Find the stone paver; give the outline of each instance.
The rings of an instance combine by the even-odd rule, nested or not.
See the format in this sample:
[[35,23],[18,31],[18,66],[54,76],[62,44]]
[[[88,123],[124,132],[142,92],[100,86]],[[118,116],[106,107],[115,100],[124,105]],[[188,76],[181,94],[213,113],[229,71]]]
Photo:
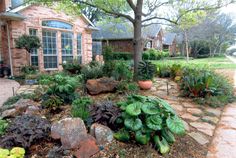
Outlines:
[[181,118],[193,121],[195,121],[199,119],[199,117],[194,116],[188,113],[186,113],[182,115],[181,114]]
[[204,122],[193,122],[189,124],[193,127],[194,127],[199,131],[203,132],[205,134],[210,135],[208,136],[213,136],[213,131],[214,133],[215,126],[212,125],[208,123]]
[[187,112],[192,113],[190,114],[194,114],[201,115],[202,114],[202,110],[201,110],[197,108],[187,108]]
[[207,157],[208,158],[235,158],[236,156],[236,103],[233,103],[226,106],[223,112],[222,117],[216,130],[214,136],[212,143],[209,147],[209,151]]
[[200,133],[196,132],[192,132],[188,134],[190,136],[198,142],[199,144],[204,145],[208,143],[209,143],[209,142],[208,138],[204,135]]
[[6,79],[0,78],[0,108],[3,104],[8,98],[13,96],[13,91],[12,87],[14,87],[14,91],[16,92],[16,90],[20,87],[19,83],[13,80]]

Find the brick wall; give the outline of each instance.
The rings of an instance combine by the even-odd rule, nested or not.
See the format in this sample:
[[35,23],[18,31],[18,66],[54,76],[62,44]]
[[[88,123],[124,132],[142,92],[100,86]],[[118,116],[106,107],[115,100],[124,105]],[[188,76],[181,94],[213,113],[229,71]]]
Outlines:
[[[15,41],[20,35],[29,33],[29,29],[32,28],[37,29],[39,38],[42,39],[42,29],[50,29],[52,28],[48,28],[42,27],[42,20],[56,20],[72,24],[74,26],[72,31],[74,35],[73,51],[73,55],[77,55],[77,34],[82,33],[82,50],[83,54],[82,62],[87,63],[92,60],[92,43],[91,30],[86,29],[88,25],[82,17],[69,16],[64,13],[42,6],[38,6],[34,5],[29,7],[25,9],[20,12],[20,13],[27,18],[23,21],[13,21],[10,23],[11,39],[11,45],[13,62],[14,72],[17,76],[18,73],[19,75],[18,68],[23,66],[29,63],[29,55],[24,50],[15,48]],[[43,54],[42,48],[39,48],[38,52],[39,54],[39,67],[40,71],[44,71]],[[60,65],[62,63],[61,58],[60,44],[56,44],[58,45],[58,55],[59,59],[58,60],[59,66],[58,69],[60,70],[63,68]],[[63,29],[53,29],[54,30],[58,31],[58,38],[60,38],[60,31],[68,31]]]
[[115,40],[103,41],[102,45],[104,50],[104,46],[107,46],[108,45],[112,47],[114,52],[128,52],[133,53],[133,44],[132,39],[126,39],[128,40],[123,39],[125,40]]

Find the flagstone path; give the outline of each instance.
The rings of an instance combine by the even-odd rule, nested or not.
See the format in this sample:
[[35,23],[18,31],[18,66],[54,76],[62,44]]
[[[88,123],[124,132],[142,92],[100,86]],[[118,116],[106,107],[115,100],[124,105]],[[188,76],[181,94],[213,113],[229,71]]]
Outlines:
[[20,87],[19,83],[13,80],[6,79],[0,78],[0,108],[3,104],[8,98],[13,96],[13,87],[15,92],[16,92],[16,90]]
[[[228,105],[227,105],[224,110],[222,114],[222,116],[216,130],[215,131],[214,137],[209,147],[209,151],[207,155],[207,158],[236,158],[236,102],[233,103]],[[236,89],[236,71],[235,69],[234,82],[234,86]],[[230,60],[236,64],[236,59],[231,57],[228,57]]]

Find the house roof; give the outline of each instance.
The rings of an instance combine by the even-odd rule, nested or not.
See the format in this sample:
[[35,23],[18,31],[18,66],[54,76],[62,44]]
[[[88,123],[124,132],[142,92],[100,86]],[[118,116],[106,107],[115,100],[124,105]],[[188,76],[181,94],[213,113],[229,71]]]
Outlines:
[[[100,30],[92,33],[94,34],[92,34],[93,39],[98,40],[106,40],[125,39],[133,39],[133,28],[131,24],[126,22],[125,22],[123,23],[111,23],[99,25],[98,27]],[[154,37],[160,32],[162,26],[154,24],[143,28],[142,35],[143,38]]]
[[21,20],[25,19],[25,17],[17,13],[6,12],[2,12],[1,14],[0,12],[0,19],[15,20]]
[[[17,13],[31,6],[33,4],[29,4],[25,3],[21,5],[8,11],[7,13],[16,13],[20,15],[21,14]],[[83,13],[81,17],[90,25],[88,28],[89,29],[94,30],[98,30],[98,28],[96,28],[96,27]]]
[[168,33],[164,34],[163,40],[163,44],[168,45],[172,45],[173,42],[176,37],[176,34],[174,33]]

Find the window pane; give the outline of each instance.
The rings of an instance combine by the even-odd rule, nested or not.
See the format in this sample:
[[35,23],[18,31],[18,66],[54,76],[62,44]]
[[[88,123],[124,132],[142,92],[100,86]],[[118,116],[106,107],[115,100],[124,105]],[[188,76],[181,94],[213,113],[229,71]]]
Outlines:
[[61,35],[61,43],[62,47],[61,45],[62,51],[62,55],[65,56],[65,55],[74,56],[72,55],[73,53],[73,45],[72,47],[73,41],[73,34],[68,32],[62,32]]
[[52,31],[43,30],[43,46],[44,62],[44,67],[45,69],[50,68],[57,68],[57,48],[56,37],[56,33]]
[[44,67],[45,69],[50,68],[57,68],[57,56],[44,56]]
[[98,41],[93,41],[92,45],[92,49],[93,55],[101,55],[102,53],[102,42]]
[[77,36],[77,59],[80,64],[82,64],[82,36],[83,35],[79,34]]
[[31,56],[31,65],[34,66],[38,66],[38,56]]
[[73,26],[70,24],[64,22],[53,20],[47,20],[49,21],[44,21],[42,22],[42,26],[45,26],[54,28],[67,29],[72,30]]
[[62,56],[62,62],[64,63],[68,63],[73,62],[73,56]]

